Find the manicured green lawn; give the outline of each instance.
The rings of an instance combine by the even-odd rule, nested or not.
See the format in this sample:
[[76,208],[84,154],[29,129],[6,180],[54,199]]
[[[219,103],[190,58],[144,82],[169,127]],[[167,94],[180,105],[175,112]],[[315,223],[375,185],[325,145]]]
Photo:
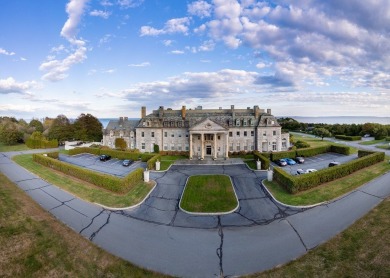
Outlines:
[[19,151],[30,150],[30,148],[29,148],[24,144],[11,145],[11,146],[0,143],[0,152],[4,152]]
[[382,144],[375,146],[377,148],[386,150],[390,150],[390,145],[387,143],[383,144]]
[[48,182],[57,186],[87,201],[97,203],[111,207],[126,207],[134,205],[143,200],[153,186],[153,184],[141,182],[132,188],[125,194],[117,194],[95,186],[91,184],[58,172],[34,162],[30,153],[26,155],[20,155],[13,158],[15,162]]
[[280,185],[274,182],[265,182],[266,186],[276,199],[286,204],[293,205],[309,205],[331,200],[349,192],[383,174],[390,171],[390,164],[387,157],[384,162],[378,163],[374,165],[358,171],[348,176],[319,186],[293,195],[289,193]]
[[161,157],[160,170],[166,170],[177,160],[184,159],[188,159],[188,157],[184,156],[170,156],[166,155],[168,156],[163,156]]
[[181,202],[181,207],[185,210],[191,212],[213,213],[218,212],[227,212],[234,209],[238,204],[230,178],[224,175],[201,175],[197,176],[193,176],[189,177]]

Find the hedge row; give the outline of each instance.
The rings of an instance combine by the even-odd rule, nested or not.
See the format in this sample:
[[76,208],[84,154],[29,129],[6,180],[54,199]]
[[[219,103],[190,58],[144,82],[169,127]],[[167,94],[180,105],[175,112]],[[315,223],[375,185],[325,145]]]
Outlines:
[[326,146],[314,147],[311,148],[299,149],[296,150],[296,155],[298,156],[309,157],[324,153],[330,152],[331,146],[329,145]]
[[341,154],[345,155],[349,155],[351,154],[351,150],[350,147],[346,146],[331,145],[330,152],[338,153]]
[[270,160],[274,161],[279,159],[288,158],[295,158],[296,156],[296,151],[294,150],[290,150],[292,151],[284,151],[273,153],[272,153],[271,157],[273,158]]
[[339,135],[335,135],[335,138],[338,139],[349,141],[357,141],[361,140],[361,136],[353,136]]
[[163,155],[176,156],[185,156],[189,157],[189,152],[187,151],[159,151],[159,154],[165,156]]
[[298,192],[312,188],[324,183],[332,181],[336,179],[344,177],[354,172],[372,165],[379,162],[384,161],[385,155],[383,152],[375,152],[359,158],[355,160],[333,167],[326,168],[313,173],[296,176],[292,176],[287,173],[280,168],[276,167],[274,169],[274,179],[280,184],[289,192],[293,194]]
[[113,192],[120,193],[124,193],[128,191],[132,186],[142,181],[143,177],[143,169],[137,169],[122,179],[109,175],[100,173],[83,168],[67,163],[58,160],[41,154],[33,154],[33,160],[38,163],[42,165],[59,171],[66,174],[80,179]]
[[59,155],[59,152],[53,152],[45,154],[49,157],[53,158],[54,159],[58,159]]
[[374,151],[360,150],[358,152],[358,156],[359,158],[362,157],[375,153]]
[[26,146],[33,149],[37,149],[52,148],[57,148],[58,146],[58,141],[57,139],[49,140],[51,141],[45,140],[38,140],[29,138],[29,139],[26,140]]
[[147,167],[150,171],[151,170],[155,169],[155,164],[157,160],[160,160],[161,162],[161,156],[162,155],[159,154],[155,155],[150,159],[147,162]]
[[257,151],[255,151],[253,152],[254,158],[255,161],[260,160],[261,162],[261,168],[262,170],[266,170],[269,169],[270,165],[270,161],[267,157],[263,155],[264,154]]

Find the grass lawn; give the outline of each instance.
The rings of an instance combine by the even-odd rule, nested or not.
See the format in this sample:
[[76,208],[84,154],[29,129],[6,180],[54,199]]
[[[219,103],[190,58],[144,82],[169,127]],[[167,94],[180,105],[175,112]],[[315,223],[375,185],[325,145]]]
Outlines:
[[[325,140],[321,140],[320,138],[317,138],[309,136],[293,134],[293,138],[295,142],[299,140],[304,141],[310,144],[310,147],[317,147],[321,146],[330,145],[345,146],[345,145]],[[357,153],[358,150],[356,148],[349,146],[351,151],[351,154]]]
[[188,157],[184,156],[172,156],[166,155],[168,156],[163,156],[161,157],[160,170],[167,170],[176,160],[183,159],[188,159]]
[[117,257],[106,252],[60,222],[52,215],[43,209],[26,194],[4,176],[0,174],[0,258],[0,277],[129,277],[167,277],[135,266]]
[[57,186],[79,197],[80,198],[90,202],[94,202],[111,207],[126,207],[137,204],[144,199],[153,186],[153,183],[146,183],[142,182],[130,189],[130,191],[125,194],[117,194],[98,187],[94,185],[53,170],[34,162],[31,154],[15,156],[13,160],[20,165],[48,182]]
[[214,212],[226,212],[233,209],[238,205],[237,201],[230,178],[224,175],[200,175],[198,176],[193,176],[189,177],[181,202],[181,207],[185,210],[191,212],[213,213]]
[[383,144],[375,146],[377,148],[386,150],[390,150],[390,145],[388,143],[384,143],[386,144]]
[[380,139],[382,140],[373,140],[361,142],[358,144],[363,145],[370,145],[379,144],[385,142],[385,139]]
[[276,199],[286,204],[293,205],[309,205],[331,200],[349,192],[379,176],[389,171],[390,171],[390,163],[388,163],[388,157],[386,157],[385,161],[358,171],[350,175],[316,187],[293,195],[289,193],[280,185],[274,182],[265,181],[266,186]]
[[2,143],[0,143],[0,152],[5,152],[18,151],[31,150],[24,144],[11,145],[6,145]]

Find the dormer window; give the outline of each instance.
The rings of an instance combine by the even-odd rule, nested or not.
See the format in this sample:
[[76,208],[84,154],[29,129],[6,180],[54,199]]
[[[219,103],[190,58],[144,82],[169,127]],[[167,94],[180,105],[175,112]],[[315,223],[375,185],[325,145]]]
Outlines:
[[240,126],[240,120],[238,118],[236,121],[236,126]]
[[244,119],[243,124],[243,126],[247,126],[247,121],[248,120]]

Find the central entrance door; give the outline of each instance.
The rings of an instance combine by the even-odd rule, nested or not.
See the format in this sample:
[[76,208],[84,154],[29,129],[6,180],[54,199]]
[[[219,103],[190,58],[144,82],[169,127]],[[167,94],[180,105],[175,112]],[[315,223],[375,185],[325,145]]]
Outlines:
[[211,146],[206,146],[206,155],[211,155],[212,149],[211,151]]

